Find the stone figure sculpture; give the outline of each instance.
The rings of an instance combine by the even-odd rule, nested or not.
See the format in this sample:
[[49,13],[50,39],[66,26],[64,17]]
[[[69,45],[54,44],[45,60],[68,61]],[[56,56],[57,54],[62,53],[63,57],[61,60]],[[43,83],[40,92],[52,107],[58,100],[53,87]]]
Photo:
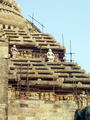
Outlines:
[[81,95],[80,93],[80,99],[81,107],[86,107],[87,105],[87,94],[86,96],[85,91],[83,91]]
[[16,45],[13,45],[12,49],[11,47],[11,52],[12,58],[16,58],[18,53],[18,51],[16,47]]
[[50,48],[47,54],[48,62],[54,62],[55,56],[51,49]]

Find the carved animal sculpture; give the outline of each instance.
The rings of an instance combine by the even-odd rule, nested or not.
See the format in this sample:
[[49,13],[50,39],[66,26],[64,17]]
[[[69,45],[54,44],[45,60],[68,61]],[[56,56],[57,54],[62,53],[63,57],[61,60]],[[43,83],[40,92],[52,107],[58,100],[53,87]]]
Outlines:
[[87,106],[87,107],[81,110],[76,110],[75,113],[74,120],[90,120],[90,106]]

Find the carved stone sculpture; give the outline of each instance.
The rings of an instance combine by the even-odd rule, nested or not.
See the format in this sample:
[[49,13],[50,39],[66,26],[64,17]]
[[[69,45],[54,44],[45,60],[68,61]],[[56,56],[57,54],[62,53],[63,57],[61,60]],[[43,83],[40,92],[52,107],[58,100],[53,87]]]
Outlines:
[[48,62],[54,62],[55,56],[51,49],[50,48],[47,54]]
[[18,51],[16,47],[16,45],[13,45],[12,49],[11,47],[11,52],[12,58],[16,58],[18,53]]
[[87,94],[86,96],[85,91],[83,91],[80,95],[80,97],[81,107],[86,107],[87,105]]
[[62,86],[64,81],[64,78],[58,78],[57,81],[58,85]]

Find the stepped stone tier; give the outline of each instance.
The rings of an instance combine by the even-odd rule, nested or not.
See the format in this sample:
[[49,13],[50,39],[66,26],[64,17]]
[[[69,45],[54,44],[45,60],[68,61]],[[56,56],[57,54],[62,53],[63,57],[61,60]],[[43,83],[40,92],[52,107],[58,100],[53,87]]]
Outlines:
[[90,75],[86,74],[86,73],[78,64],[73,62],[69,62],[64,58],[66,49],[59,43],[55,40],[53,36],[45,33],[42,33],[34,24],[23,17],[19,5],[13,0],[0,0],[0,84],[0,120],[37,120],[65,120],[67,116],[67,120],[73,120],[74,115],[74,111],[78,108],[82,108],[90,104]]

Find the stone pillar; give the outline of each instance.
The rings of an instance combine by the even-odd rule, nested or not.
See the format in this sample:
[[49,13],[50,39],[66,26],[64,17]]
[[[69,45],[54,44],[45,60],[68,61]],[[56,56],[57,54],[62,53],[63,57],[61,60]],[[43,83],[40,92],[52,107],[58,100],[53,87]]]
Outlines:
[[8,108],[8,60],[4,58],[0,58],[0,120],[7,120]]

